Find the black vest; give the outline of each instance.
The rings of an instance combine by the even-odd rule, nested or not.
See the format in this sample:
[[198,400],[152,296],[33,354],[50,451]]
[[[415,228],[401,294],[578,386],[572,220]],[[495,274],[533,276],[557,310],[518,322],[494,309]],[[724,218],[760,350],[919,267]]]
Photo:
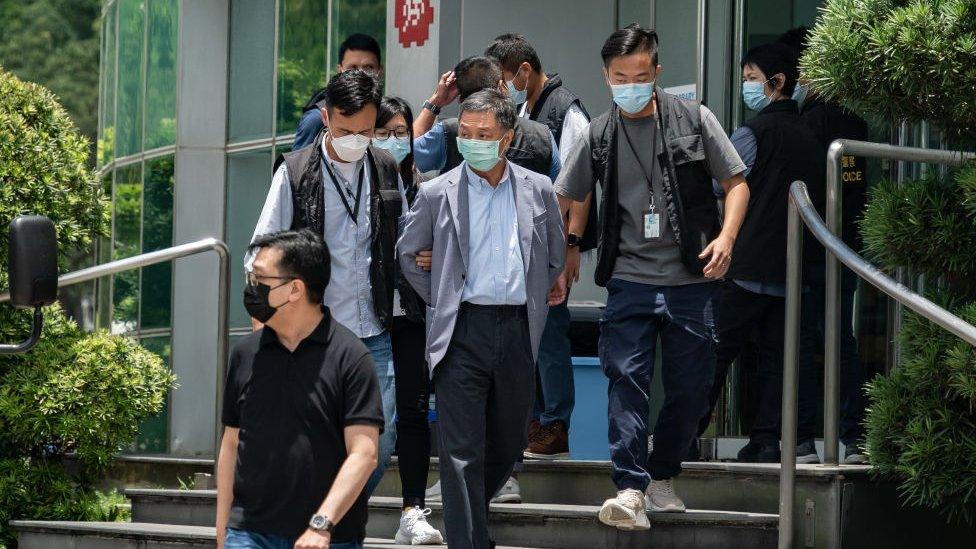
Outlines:
[[[369,169],[370,185],[369,204],[370,210],[371,260],[369,274],[375,313],[381,325],[388,330],[392,322],[392,306],[396,267],[395,247],[402,204],[397,182],[399,173],[397,163],[389,153],[370,146],[365,159],[365,169]],[[288,170],[294,215],[291,230],[309,228],[324,236],[324,218],[325,204],[322,160],[322,141],[326,131],[321,131],[312,145],[284,155],[284,161]]]
[[[530,119],[546,125],[554,136],[557,146],[561,144],[562,131],[567,112],[574,104],[589,120],[589,116],[579,97],[562,86],[562,81],[558,74],[549,75],[538,99],[530,112]],[[588,219],[593,221],[587,223],[580,241],[579,246],[581,251],[586,251],[596,248],[598,242],[597,211],[597,201],[591,199]]]
[[[404,276],[397,261],[396,267],[397,275],[396,286],[399,292],[401,307],[405,313],[405,318],[410,321],[421,324],[425,324],[426,312],[426,304]],[[411,182],[403,181],[406,186],[405,193],[408,205],[412,207],[420,186],[429,179],[414,168]]]
[[[657,115],[664,141],[663,151],[658,157],[663,175],[662,184],[666,200],[667,211],[681,255],[683,264],[692,273],[701,273],[706,263],[697,257],[701,252],[720,232],[721,222],[710,176],[705,163],[705,153],[701,132],[700,104],[696,101],[683,99],[656,88]],[[600,240],[595,278],[596,285],[604,286],[612,275],[619,248],[621,222],[618,199],[617,164],[617,128],[619,124],[619,108],[614,104],[611,109],[591,122],[589,136],[593,174],[600,179],[603,191],[601,199],[599,220]]]
[[[744,124],[755,134],[757,145],[756,161],[747,177],[750,193],[748,210],[734,246],[728,278],[767,283],[785,283],[786,237],[789,186],[799,179],[806,183],[812,200],[818,211],[823,212],[825,159],[817,139],[800,119],[796,102],[790,99],[775,102],[766,107],[754,118]],[[804,257],[806,262],[823,262],[823,250],[808,232],[804,240]]]
[[[540,174],[549,176],[553,151],[551,145],[551,134],[545,125],[518,117],[514,131],[513,142],[506,152],[506,158],[517,165]],[[441,173],[445,173],[461,164],[463,158],[457,148],[456,138],[458,134],[458,118],[451,118],[442,121],[445,131],[445,141],[447,154],[445,166]]]

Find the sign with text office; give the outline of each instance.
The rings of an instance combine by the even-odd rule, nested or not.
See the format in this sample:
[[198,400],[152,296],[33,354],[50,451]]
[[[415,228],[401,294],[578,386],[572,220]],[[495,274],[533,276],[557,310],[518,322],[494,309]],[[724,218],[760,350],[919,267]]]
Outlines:
[[385,75],[387,94],[400,96],[409,102],[416,116],[424,100],[428,98],[438,80],[438,59],[440,0],[387,0],[387,19]]

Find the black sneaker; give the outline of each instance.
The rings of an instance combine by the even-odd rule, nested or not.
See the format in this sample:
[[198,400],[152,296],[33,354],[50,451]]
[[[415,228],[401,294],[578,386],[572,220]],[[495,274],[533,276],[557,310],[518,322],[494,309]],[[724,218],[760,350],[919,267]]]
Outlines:
[[864,465],[869,464],[868,456],[866,454],[861,448],[864,442],[856,442],[858,443],[845,444],[844,464],[851,465]]
[[695,462],[702,461],[701,452],[699,445],[699,440],[696,436],[692,441],[687,451],[683,461],[688,462]]
[[748,463],[778,463],[780,460],[780,451],[777,443],[766,443],[751,441],[737,453],[737,461]]
[[817,464],[821,463],[814,440],[810,439],[799,443],[796,448],[796,464]]

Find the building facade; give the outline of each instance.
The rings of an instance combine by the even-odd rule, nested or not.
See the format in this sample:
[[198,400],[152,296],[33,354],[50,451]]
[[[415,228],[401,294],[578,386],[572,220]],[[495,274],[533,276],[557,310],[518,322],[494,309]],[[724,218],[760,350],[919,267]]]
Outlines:
[[[339,44],[350,32],[370,33],[383,44],[386,92],[406,98],[417,110],[436,85],[437,78],[464,57],[481,53],[493,37],[504,32],[521,32],[536,46],[547,72],[559,72],[595,116],[611,104],[601,71],[600,46],[609,33],[634,21],[659,30],[662,73],[659,85],[693,97],[701,96],[729,131],[742,122],[738,61],[743,51],[798,25],[813,25],[819,0],[411,0],[107,0],[103,6],[99,114],[98,165],[113,205],[112,236],[99,244],[98,261],[105,262],[212,236],[223,239],[231,248],[230,342],[251,330],[240,299],[244,278],[242,257],[269,188],[275,157],[290,149],[302,106],[335,70]],[[180,378],[165,412],[145,425],[133,451],[188,456],[213,454],[217,326],[217,260],[199,256],[98,281],[96,314],[97,326],[134,337],[166,359]],[[580,334],[574,354],[592,354],[594,323],[606,296],[587,273],[571,299]],[[882,311],[861,301],[870,332]],[[595,398],[605,394],[604,386],[590,387]]]

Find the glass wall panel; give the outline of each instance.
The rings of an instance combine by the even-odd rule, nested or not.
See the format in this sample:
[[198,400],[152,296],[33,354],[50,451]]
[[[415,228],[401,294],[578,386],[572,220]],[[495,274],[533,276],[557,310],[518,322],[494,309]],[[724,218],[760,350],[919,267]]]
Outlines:
[[143,91],[144,86],[142,66],[143,60],[144,16],[144,4],[138,0],[119,0],[118,81],[117,111],[116,116],[117,131],[115,156],[119,157],[133,154],[142,150],[143,110]]
[[112,4],[107,9],[103,20],[102,33],[103,45],[100,63],[101,77],[101,87],[99,105],[99,133],[97,145],[97,164],[101,166],[109,162],[113,155],[114,149],[115,127],[116,55],[116,38],[117,4]]
[[363,33],[374,37],[379,43],[383,59],[385,59],[386,1],[387,0],[333,0],[332,5],[331,36],[332,51],[330,53],[329,74],[334,71],[339,62],[339,47],[346,37],[354,33]]
[[177,0],[153,0],[149,5],[146,80],[146,105],[145,150],[175,144],[176,94],[176,71],[179,4]]
[[[151,454],[167,452],[168,444],[168,417],[169,399],[167,398],[161,411],[156,415],[142,422],[139,428],[133,450],[134,452]],[[158,337],[142,338],[139,343],[148,350],[158,355],[167,366],[171,368],[171,337]]]
[[250,320],[239,298],[242,294],[244,286],[243,258],[267,195],[272,177],[272,154],[270,148],[258,151],[249,151],[228,155],[227,175],[228,179],[226,213],[226,240],[230,250],[231,263],[230,270],[231,275],[229,320],[232,327],[250,327]]
[[315,90],[324,86],[327,74],[326,51],[326,36],[328,25],[327,1],[323,0],[280,0],[279,21],[277,130],[278,135],[289,135],[295,131],[303,107]]
[[651,28],[651,23],[650,19],[651,13],[651,2],[654,0],[618,0],[617,5],[618,13],[617,28],[623,28],[635,22],[646,28]]
[[[113,204],[114,222],[114,236],[113,261],[136,255],[140,252],[140,232],[142,187],[141,176],[141,163],[117,169],[116,175]],[[137,329],[139,301],[139,271],[133,270],[114,275],[113,286],[113,307],[112,330],[115,333],[131,332]]]
[[270,137],[272,133],[272,118],[273,114],[272,97],[274,90],[273,76],[274,62],[274,16],[275,2],[266,0],[234,0],[231,5],[231,16],[228,137],[230,142],[235,142]]
[[[166,156],[146,161],[145,170],[143,222],[142,229],[142,253],[148,252],[170,247],[173,243],[174,156]],[[144,268],[142,274],[141,295],[140,330],[170,327],[172,280],[172,263],[168,262]]]
[[[97,280],[96,287],[97,296],[95,325],[96,329],[110,329],[111,320],[112,286],[112,276],[107,276]],[[103,264],[112,261],[113,248],[111,236],[99,238],[97,242],[97,264]],[[113,172],[109,171],[105,175],[102,181],[103,191],[108,199],[112,199]]]

